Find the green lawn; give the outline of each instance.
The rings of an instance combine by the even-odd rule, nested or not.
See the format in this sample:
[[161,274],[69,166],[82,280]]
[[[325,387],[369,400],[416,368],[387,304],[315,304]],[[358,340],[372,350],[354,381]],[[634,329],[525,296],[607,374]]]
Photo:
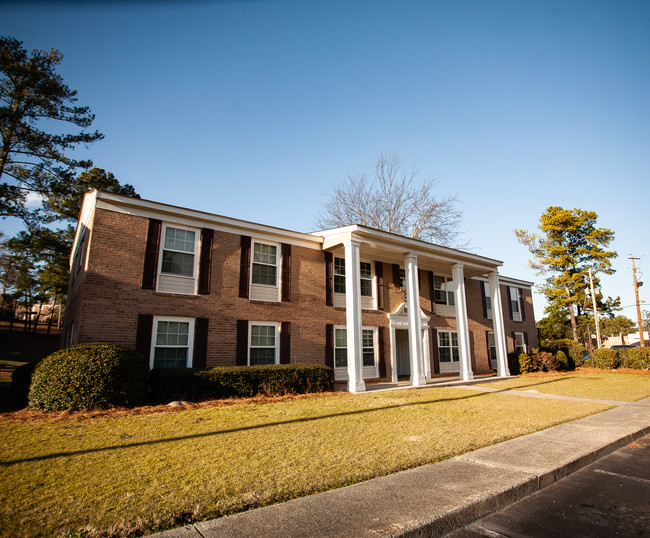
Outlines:
[[447,388],[385,392],[362,395],[344,394],[266,404],[247,404],[112,418],[69,419],[56,422],[37,420],[22,423],[5,418],[0,425],[0,515],[2,536],[47,535],[84,532],[93,535],[122,534],[148,532],[346,485],[446,458],[606,409],[606,405],[536,399]]
[[650,396],[650,375],[616,373],[616,374],[592,372],[588,373],[568,373],[558,376],[523,376],[517,379],[507,380],[490,383],[489,388],[502,388],[533,391],[550,394],[559,394],[582,397],[624,401],[636,401]]

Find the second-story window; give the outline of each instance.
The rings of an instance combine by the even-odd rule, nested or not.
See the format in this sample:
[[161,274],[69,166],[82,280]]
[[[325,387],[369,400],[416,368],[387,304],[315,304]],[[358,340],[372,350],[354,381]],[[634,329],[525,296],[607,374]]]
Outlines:
[[434,299],[436,304],[454,306],[455,304],[453,286],[453,282],[450,278],[438,275],[434,275]]
[[255,242],[253,248],[252,279],[252,283],[258,285],[277,286],[277,267],[278,263],[277,246],[273,245]]
[[515,321],[522,321],[519,296],[519,288],[510,287],[509,290],[510,295],[509,299],[511,304],[512,318]]
[[[360,291],[362,297],[373,297],[372,288],[373,279],[372,266],[370,262],[360,262]],[[345,268],[345,259],[336,257],[334,260],[334,293],[346,293],[346,288],[345,277],[346,273]]]
[[161,272],[166,274],[193,277],[195,269],[195,255],[196,233],[190,230],[166,226],[163,248],[162,259]]
[[367,262],[360,262],[360,288],[362,297],[372,297],[372,267],[371,263]]

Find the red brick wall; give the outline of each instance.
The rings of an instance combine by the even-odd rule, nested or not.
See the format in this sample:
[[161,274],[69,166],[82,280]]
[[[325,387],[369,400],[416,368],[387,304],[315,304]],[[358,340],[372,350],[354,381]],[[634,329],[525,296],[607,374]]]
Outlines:
[[[70,287],[64,328],[74,322],[78,331],[78,342],[107,341],[135,347],[138,314],[150,314],[156,316],[209,317],[207,357],[206,366],[235,365],[236,320],[291,322],[291,362],[323,364],[325,360],[325,324],[346,325],[345,309],[325,305],[325,254],[320,251],[292,245],[291,301],[275,303],[253,301],[239,297],[240,235],[215,231],[211,267],[211,293],[207,295],[185,295],[161,293],[141,288],[143,266],[149,219],[100,209],[94,215],[87,271],[77,277]],[[404,292],[392,283],[392,264],[383,263],[385,311],[363,310],[362,325],[386,327],[385,355],[387,376],[390,379],[390,338],[388,314],[394,312],[404,300]],[[488,371],[484,332],[491,326],[491,320],[483,320],[479,284],[469,280],[467,287],[470,322],[474,346],[472,361],[474,370],[479,373]],[[420,305],[427,315],[431,314],[427,273],[422,270]],[[432,315],[430,327],[455,329],[455,318]],[[532,306],[527,303],[526,318],[532,320]],[[506,332],[513,330],[507,323]]]

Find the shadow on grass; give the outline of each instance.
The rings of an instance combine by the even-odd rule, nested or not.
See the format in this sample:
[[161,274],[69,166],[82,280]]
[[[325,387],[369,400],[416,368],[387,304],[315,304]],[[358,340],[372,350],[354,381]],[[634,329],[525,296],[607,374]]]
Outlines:
[[154,440],[122,444],[112,446],[60,452],[27,458],[12,460],[0,461],[0,466],[7,467],[17,464],[48,460],[57,458],[83,455],[136,447],[203,438],[232,433],[256,430],[291,424],[314,422],[325,419],[365,414],[394,409],[427,405],[442,402],[464,400],[486,396],[492,393],[471,393],[465,396],[448,398],[441,398],[424,401],[400,404],[390,405],[369,409],[356,410],[304,418],[273,422],[223,430]]

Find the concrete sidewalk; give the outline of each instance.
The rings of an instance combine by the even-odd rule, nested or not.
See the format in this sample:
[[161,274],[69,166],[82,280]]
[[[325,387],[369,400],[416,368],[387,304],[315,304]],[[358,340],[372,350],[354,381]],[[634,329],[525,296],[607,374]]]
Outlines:
[[[444,461],[346,487],[214,520],[207,521],[160,533],[157,537],[213,537],[394,536],[440,536],[535,492],[650,432],[650,397],[638,402],[616,402],[620,407],[478,450]],[[533,397],[556,396],[518,391]]]

